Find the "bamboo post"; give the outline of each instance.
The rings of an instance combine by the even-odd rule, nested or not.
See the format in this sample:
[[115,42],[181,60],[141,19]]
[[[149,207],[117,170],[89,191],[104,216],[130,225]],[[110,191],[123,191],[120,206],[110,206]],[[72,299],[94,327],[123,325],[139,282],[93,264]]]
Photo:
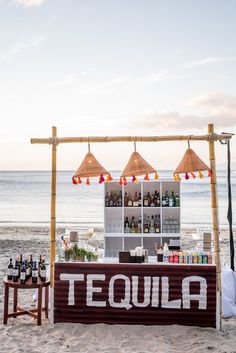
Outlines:
[[54,283],[54,265],[56,249],[56,183],[57,155],[57,129],[56,127],[52,127],[52,161],[51,182],[51,209],[50,230],[50,286],[53,287]]
[[214,128],[214,124],[208,124],[208,132],[211,136],[209,139],[209,154],[210,166],[212,171],[211,182],[211,196],[212,220],[213,231],[214,243],[214,250],[216,266],[217,282],[217,294],[219,302],[218,306],[219,318],[220,329],[221,329],[222,307],[222,302],[221,279],[221,261],[220,257],[219,234],[219,228],[218,205],[217,185],[216,170],[215,153]]

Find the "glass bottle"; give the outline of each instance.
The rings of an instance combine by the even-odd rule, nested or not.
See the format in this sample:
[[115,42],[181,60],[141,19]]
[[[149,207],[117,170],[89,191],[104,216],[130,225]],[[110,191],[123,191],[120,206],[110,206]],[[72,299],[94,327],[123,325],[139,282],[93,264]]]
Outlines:
[[12,280],[13,278],[13,267],[14,267],[12,262],[12,258],[10,258],[10,262],[8,266],[8,275],[7,276],[8,280]]
[[40,275],[41,281],[46,281],[46,267],[43,259],[42,264],[40,270]]
[[23,264],[20,272],[20,280],[21,284],[25,284],[26,282],[26,271],[25,264]]
[[35,260],[33,265],[32,272],[32,283],[37,283],[38,279],[38,270],[37,265]]
[[18,281],[19,275],[18,261],[16,259],[15,264],[15,265],[13,269],[13,281],[16,282]]

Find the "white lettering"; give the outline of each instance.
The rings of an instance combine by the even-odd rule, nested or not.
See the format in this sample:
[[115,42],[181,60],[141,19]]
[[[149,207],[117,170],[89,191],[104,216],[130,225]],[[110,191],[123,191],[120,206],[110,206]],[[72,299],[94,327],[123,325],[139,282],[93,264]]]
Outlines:
[[82,274],[71,274],[63,273],[61,274],[60,275],[60,280],[65,281],[69,281],[69,285],[68,300],[68,305],[75,305],[74,285],[74,281],[84,281],[84,275]]
[[159,277],[153,277],[152,295],[152,299],[151,303],[153,307],[158,307],[159,305]]
[[164,308],[180,309],[181,307],[181,299],[180,299],[169,301],[169,278],[167,277],[162,277],[162,299],[161,306]]
[[[200,302],[198,308],[201,309],[206,310],[207,304],[207,283],[205,278],[198,276],[191,276],[183,279],[182,286],[183,307],[183,309],[190,309],[190,301],[193,300]],[[198,294],[190,294],[190,283],[193,282],[199,282],[200,284],[200,293]]]
[[87,295],[86,300],[87,306],[104,307],[106,306],[106,301],[94,301],[93,298],[93,293],[100,293],[102,292],[102,288],[100,287],[94,287],[93,285],[93,281],[104,281],[105,279],[105,275],[103,274],[91,274],[87,275]]
[[147,307],[150,303],[151,285],[151,277],[149,276],[145,276],[144,279],[144,299],[142,303],[138,302],[138,283],[139,281],[138,276],[132,276],[132,301],[135,306],[140,307]]
[[[119,275],[119,274],[112,277],[111,278],[109,284],[109,302],[110,306],[117,308],[124,308],[128,310],[133,306],[131,305],[130,304],[130,281],[128,277],[124,275]],[[120,302],[115,302],[114,299],[114,285],[116,280],[123,280],[125,283],[125,289],[124,293],[125,295],[123,300],[122,298]]]

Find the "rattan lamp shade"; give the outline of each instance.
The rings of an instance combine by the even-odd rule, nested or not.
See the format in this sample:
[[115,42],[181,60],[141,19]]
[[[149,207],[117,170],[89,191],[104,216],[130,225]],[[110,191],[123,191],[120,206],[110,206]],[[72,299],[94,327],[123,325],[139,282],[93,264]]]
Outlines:
[[123,178],[135,176],[144,175],[152,173],[155,173],[156,171],[150,164],[145,161],[139,153],[135,151],[136,152],[133,152],[121,176]]
[[94,156],[92,153],[88,152],[85,157],[81,164],[77,170],[74,176],[74,177],[83,178],[87,177],[86,178],[99,176],[104,175],[108,175],[109,173],[98,161]]
[[185,153],[180,163],[176,169],[175,168],[174,174],[187,173],[203,171],[210,171],[210,169],[197,155],[191,148],[188,148]]

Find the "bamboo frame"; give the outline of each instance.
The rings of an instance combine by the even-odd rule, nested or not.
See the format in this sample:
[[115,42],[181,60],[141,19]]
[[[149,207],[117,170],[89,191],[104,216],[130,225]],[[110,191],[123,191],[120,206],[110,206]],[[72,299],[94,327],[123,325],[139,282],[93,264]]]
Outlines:
[[56,142],[57,134],[57,129],[56,127],[52,127],[52,136],[53,140],[52,147],[52,165],[51,186],[51,210],[50,231],[50,286],[53,287],[54,281],[54,265],[56,249],[56,184],[57,156],[57,146]]
[[208,134],[202,135],[185,135],[163,136],[118,136],[84,137],[67,137],[61,138],[57,137],[57,127],[52,127],[52,137],[46,138],[31,138],[31,144],[47,144],[52,145],[52,167],[51,190],[51,211],[50,234],[50,269],[51,287],[53,287],[54,281],[54,275],[53,268],[55,259],[56,241],[56,171],[57,145],[65,143],[97,143],[120,142],[159,142],[182,141],[206,141],[209,145],[209,154],[210,166],[213,173],[211,180],[212,218],[214,242],[214,247],[217,276],[217,293],[219,294],[220,328],[221,328],[222,305],[221,296],[221,265],[220,260],[219,237],[218,200],[216,182],[215,149],[214,142],[232,138],[233,134],[229,133],[216,134],[214,131],[214,124],[208,124]]
[[[217,280],[217,291],[219,298],[219,310],[220,326],[221,330],[222,306],[222,299],[221,276],[221,261],[220,257],[219,234],[219,227],[218,206],[217,183],[216,173],[215,150],[215,145],[214,141],[209,141],[209,153],[210,167],[212,171],[211,182],[211,197],[212,219],[213,234],[214,242],[214,248],[216,268]],[[214,125],[209,123],[208,128],[208,134],[214,134]]]

